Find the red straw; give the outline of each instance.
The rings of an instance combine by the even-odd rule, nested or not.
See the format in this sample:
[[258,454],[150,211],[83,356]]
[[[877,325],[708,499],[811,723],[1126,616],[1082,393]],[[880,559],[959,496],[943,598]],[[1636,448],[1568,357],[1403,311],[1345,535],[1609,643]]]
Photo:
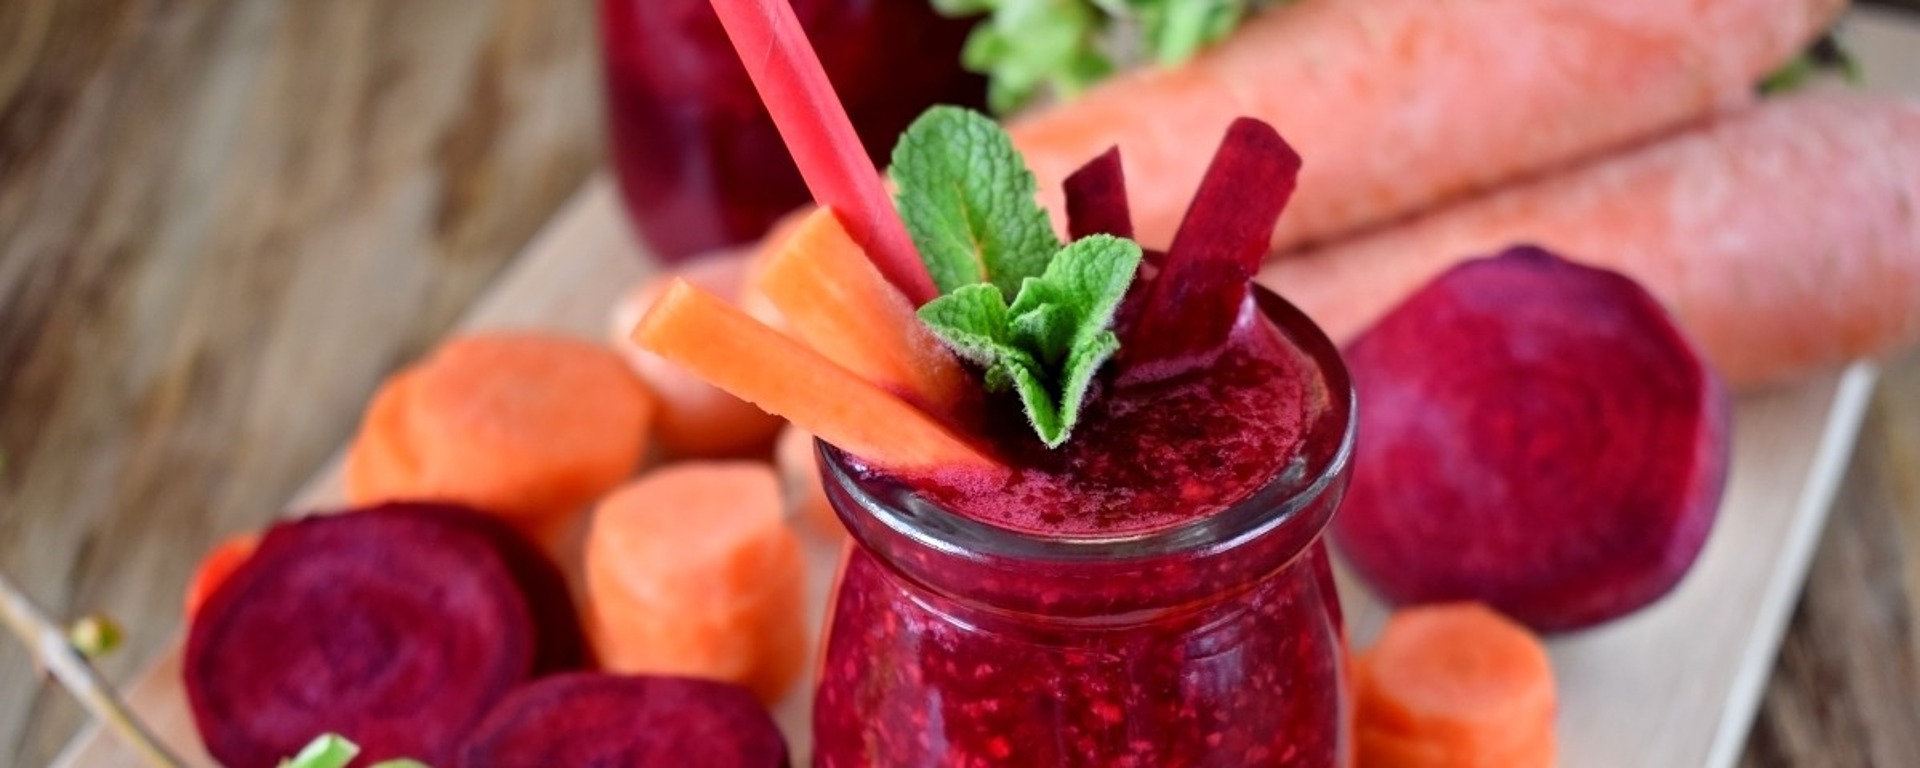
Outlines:
[[710,0],[800,170],[816,202],[835,211],[853,239],[861,245],[879,270],[917,306],[939,295],[908,234],[788,0]]

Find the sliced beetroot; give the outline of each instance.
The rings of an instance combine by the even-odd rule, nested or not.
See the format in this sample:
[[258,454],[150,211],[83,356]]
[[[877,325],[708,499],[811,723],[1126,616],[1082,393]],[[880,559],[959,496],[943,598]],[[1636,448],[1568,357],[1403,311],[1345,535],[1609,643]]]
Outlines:
[[1070,237],[1076,240],[1095,234],[1103,234],[1129,239],[1133,238],[1133,227],[1120,150],[1116,146],[1071,174],[1063,181],[1063,185]]
[[525,768],[535,766],[570,766],[579,768],[645,766],[697,768],[788,768],[790,761],[788,747],[773,720],[751,692],[740,686],[692,678],[585,674],[570,674],[547,678],[520,689],[498,705],[474,731],[462,748],[458,768]]
[[1157,279],[1147,287],[1147,298],[1137,325],[1123,341],[1122,364],[1133,370],[1167,368],[1169,363],[1202,359],[1225,342],[1247,303],[1251,281],[1266,254],[1276,224],[1295,188],[1302,159],[1268,123],[1243,117],[1230,126],[1176,234]]
[[463,734],[498,700],[529,677],[535,656],[536,634],[531,611],[497,538],[441,508],[395,506],[359,512],[314,516],[277,525],[266,533],[256,553],[212,594],[191,627],[184,663],[185,684],[196,723],[210,754],[229,768],[271,768],[319,734],[336,732],[361,745],[365,762],[404,757],[445,765]]
[[1335,524],[1335,541],[1360,574],[1396,604],[1477,599],[1542,631],[1572,630],[1622,616],[1656,600],[1678,584],[1703,547],[1720,503],[1729,451],[1728,401],[1723,389],[1660,305],[1628,277],[1571,263],[1539,249],[1525,247],[1459,266],[1438,278],[1353,342],[1346,357],[1358,390],[1360,421],[1352,484]]
[[543,550],[498,517],[456,505],[427,502],[395,502],[369,508],[361,512],[392,512],[433,516],[452,524],[467,527],[488,537],[518,584],[532,614],[536,630],[536,645],[533,675],[592,668],[595,662],[581,619],[565,576]]

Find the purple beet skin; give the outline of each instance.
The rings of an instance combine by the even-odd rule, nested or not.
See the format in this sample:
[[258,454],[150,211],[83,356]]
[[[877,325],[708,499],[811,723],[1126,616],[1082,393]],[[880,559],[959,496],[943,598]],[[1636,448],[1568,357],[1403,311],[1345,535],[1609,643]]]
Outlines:
[[267,532],[257,552],[208,598],[191,628],[184,663],[185,684],[198,728],[210,753],[228,768],[271,768],[321,733],[335,732],[361,745],[366,762],[405,756],[444,766],[455,754],[453,747],[494,703],[529,677],[536,657],[536,627],[514,570],[493,536],[437,507],[396,507],[309,517],[277,525]]
[[1353,342],[1346,357],[1359,393],[1360,428],[1352,486],[1334,528],[1336,544],[1370,584],[1394,603],[1481,600],[1541,631],[1586,628],[1635,611],[1668,593],[1688,571],[1708,537],[1722,494],[1729,450],[1728,404],[1724,389],[1658,303],[1628,277],[1568,262],[1537,248],[1519,247],[1493,258],[1466,263],[1441,276]]
[[570,768],[628,768],[632,766],[662,766],[668,768],[788,768],[790,761],[787,745],[771,717],[749,691],[736,685],[686,678],[577,673],[550,677],[522,688],[500,703],[473,732],[461,750],[459,768],[530,768],[538,766],[566,766]]

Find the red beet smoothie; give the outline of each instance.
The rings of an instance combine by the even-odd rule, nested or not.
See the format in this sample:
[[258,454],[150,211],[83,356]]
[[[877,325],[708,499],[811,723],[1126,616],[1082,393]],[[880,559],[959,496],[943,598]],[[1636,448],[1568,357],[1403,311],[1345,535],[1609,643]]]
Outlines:
[[1340,499],[1351,445],[1351,387],[1331,345],[1290,307],[1263,293],[1260,314],[1251,314],[1214,366],[1173,380],[1101,391],[1069,446],[1055,453],[1022,445],[1019,432],[995,427],[998,445],[1018,469],[1010,482],[990,488],[958,477],[889,478],[827,448],[829,495],[858,542],[843,572],[815,706],[816,767],[847,768],[907,766],[1293,766],[1325,768],[1346,763],[1345,690],[1340,619],[1320,535]]
[[[776,220],[810,199],[808,190],[708,0],[601,0],[600,16],[610,154],[630,217],[657,256],[669,262],[759,238]],[[985,80],[961,69],[961,49],[972,22],[942,18],[923,0],[793,0],[793,6],[870,155],[882,165],[898,135],[926,108],[940,102],[979,108],[985,101]]]

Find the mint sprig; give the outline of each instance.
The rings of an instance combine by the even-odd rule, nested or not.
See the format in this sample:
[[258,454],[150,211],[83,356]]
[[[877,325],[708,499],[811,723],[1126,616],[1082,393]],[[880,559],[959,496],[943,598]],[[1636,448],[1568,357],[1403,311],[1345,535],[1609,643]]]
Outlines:
[[1163,66],[1176,65],[1235,30],[1257,6],[1276,5],[1278,0],[930,0],[938,12],[957,17],[990,14],[974,31],[963,53],[963,66],[990,77],[990,104],[996,112],[1012,112],[1046,89],[1070,97],[1104,78],[1116,69],[1111,51],[1138,49]]
[[942,295],[919,309],[919,316],[929,329],[959,356],[983,369],[985,386],[992,392],[1014,390],[1043,444],[1057,448],[1069,439],[1097,371],[1120,347],[1111,323],[1142,260],[1141,246],[1129,240],[1098,234],[1062,246],[1035,198],[1034,178],[1004,132],[986,116],[960,109],[937,107],[914,122],[895,149],[893,169],[899,208]]

